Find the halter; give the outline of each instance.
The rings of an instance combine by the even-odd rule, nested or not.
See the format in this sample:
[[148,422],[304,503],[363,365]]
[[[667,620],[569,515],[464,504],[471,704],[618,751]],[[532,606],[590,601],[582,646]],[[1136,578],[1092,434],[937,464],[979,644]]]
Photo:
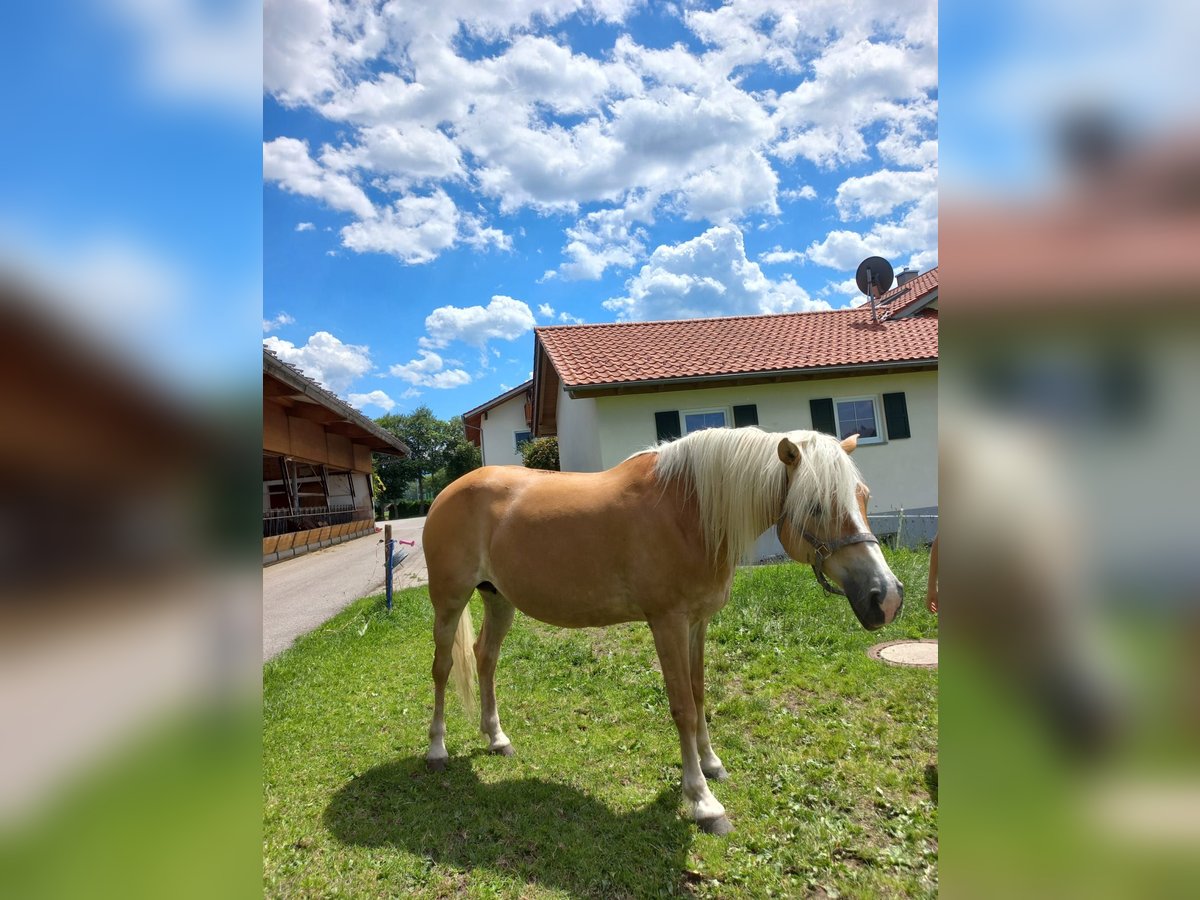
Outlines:
[[[823,571],[825,562],[834,554],[848,545],[863,543],[879,544],[878,538],[870,532],[859,532],[837,540],[824,541],[806,531],[801,531],[800,536],[812,546],[818,558],[811,566],[818,582],[827,593],[845,596],[845,592],[828,581]],[[782,515],[776,524],[777,537],[781,540],[780,528],[784,518]]]

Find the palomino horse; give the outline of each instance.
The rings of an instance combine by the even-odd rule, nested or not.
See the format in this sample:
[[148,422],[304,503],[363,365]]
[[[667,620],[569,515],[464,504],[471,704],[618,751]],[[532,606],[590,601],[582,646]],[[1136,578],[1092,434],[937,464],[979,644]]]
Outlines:
[[561,473],[510,467],[487,467],[471,472],[444,489],[430,509],[423,533],[430,595],[435,610],[434,709],[427,762],[435,770],[446,766],[444,695],[451,669],[465,704],[471,709],[471,624],[466,604],[477,587],[484,601],[485,619],[474,652],[481,697],[481,728],[493,753],[512,754],[512,744],[500,726],[493,681],[499,650],[517,610],[563,628],[603,626],[630,621],[647,621],[652,632],[682,750],[682,791],[699,826],[722,835],[731,828],[722,805],[710,791],[705,776],[721,780],[728,775],[711,747],[704,715],[703,646],[708,620],[728,602],[735,568],[758,537],[773,524],[789,556],[812,565],[823,585],[846,595],[862,626],[873,630],[891,621],[901,609],[904,590],[885,562],[865,519],[867,490],[848,454],[856,447],[857,434],[843,441],[813,431],[768,434],[756,428],[705,430],[635,455],[601,473]]

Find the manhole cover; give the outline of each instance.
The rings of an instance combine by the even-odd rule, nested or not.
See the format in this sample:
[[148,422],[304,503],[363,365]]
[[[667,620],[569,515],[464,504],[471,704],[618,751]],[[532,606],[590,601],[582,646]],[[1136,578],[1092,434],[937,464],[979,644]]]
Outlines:
[[882,643],[869,648],[868,654],[871,658],[880,660],[892,665],[933,668],[938,666],[938,643],[936,639],[922,639],[918,640],[899,640]]

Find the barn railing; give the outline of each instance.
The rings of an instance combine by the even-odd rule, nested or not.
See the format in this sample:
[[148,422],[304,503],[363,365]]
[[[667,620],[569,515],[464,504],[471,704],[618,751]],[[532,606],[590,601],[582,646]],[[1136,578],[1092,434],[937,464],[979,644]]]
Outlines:
[[295,511],[284,509],[263,511],[263,536],[268,537],[328,526],[348,523],[372,515],[370,510],[361,510],[352,504],[339,504],[327,506],[308,507]]

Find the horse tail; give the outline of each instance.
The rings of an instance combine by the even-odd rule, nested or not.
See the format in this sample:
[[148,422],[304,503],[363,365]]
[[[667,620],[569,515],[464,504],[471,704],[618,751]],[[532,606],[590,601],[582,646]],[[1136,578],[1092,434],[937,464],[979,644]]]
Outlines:
[[470,719],[476,717],[475,690],[477,679],[476,662],[474,652],[474,631],[469,605],[463,607],[456,631],[451,656],[452,662],[451,673],[456,691]]

